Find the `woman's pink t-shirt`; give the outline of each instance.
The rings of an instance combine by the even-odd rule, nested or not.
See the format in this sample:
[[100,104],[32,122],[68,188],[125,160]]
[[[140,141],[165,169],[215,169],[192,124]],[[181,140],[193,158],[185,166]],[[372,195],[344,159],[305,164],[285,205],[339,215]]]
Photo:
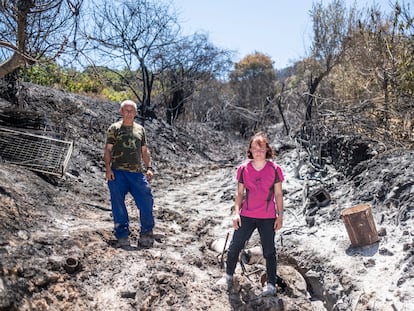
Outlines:
[[[270,190],[274,184],[275,180],[275,173],[277,173],[279,178],[279,182],[283,182],[284,176],[281,167],[277,164],[268,160],[265,166],[259,171],[255,169],[250,161],[239,166],[237,170],[236,178],[238,182],[244,184],[246,192],[242,202],[242,207],[240,215],[245,217],[266,219],[271,218],[276,218],[275,202],[274,193],[271,196],[270,200],[268,202],[268,198]],[[243,170],[243,178],[240,177]]]

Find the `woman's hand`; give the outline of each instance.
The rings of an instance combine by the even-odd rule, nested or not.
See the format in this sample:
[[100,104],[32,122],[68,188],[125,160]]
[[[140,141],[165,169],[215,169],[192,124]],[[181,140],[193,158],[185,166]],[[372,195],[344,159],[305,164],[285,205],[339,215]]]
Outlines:
[[280,230],[283,226],[283,216],[281,215],[279,215],[276,219],[274,226],[274,231]]
[[240,228],[241,224],[241,219],[239,214],[235,214],[233,217],[233,228],[236,230]]

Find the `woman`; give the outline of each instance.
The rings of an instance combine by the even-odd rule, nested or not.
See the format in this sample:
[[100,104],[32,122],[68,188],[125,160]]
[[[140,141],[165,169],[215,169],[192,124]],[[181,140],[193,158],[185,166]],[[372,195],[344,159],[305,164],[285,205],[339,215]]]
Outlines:
[[259,234],[264,257],[266,261],[267,284],[262,293],[263,296],[276,295],[276,252],[274,240],[276,231],[282,228],[283,224],[283,198],[282,183],[284,179],[283,173],[281,168],[271,160],[274,156],[274,152],[270,145],[265,133],[260,131],[250,139],[247,155],[249,160],[238,167],[237,172],[237,188],[234,209],[233,224],[234,232],[233,237],[228,250],[226,266],[226,274],[216,283],[220,285],[232,286],[233,276],[240,253],[256,228]]

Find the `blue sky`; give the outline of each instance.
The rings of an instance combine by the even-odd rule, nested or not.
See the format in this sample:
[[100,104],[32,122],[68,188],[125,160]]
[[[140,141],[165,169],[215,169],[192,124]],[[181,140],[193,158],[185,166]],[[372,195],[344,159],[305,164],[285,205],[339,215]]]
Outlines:
[[[236,61],[247,55],[256,51],[264,53],[270,56],[274,62],[277,69],[282,69],[295,61],[303,58],[308,50],[312,31],[312,24],[309,12],[311,10],[313,1],[309,0],[289,0],[285,1],[271,0],[172,0],[174,5],[178,12],[184,34],[190,34],[198,31],[208,33],[210,41],[218,47],[238,51]],[[390,11],[392,0],[363,0],[365,6],[374,3],[378,4],[386,12]],[[352,4],[352,0],[346,0],[347,3]],[[322,3],[329,3],[327,0]]]

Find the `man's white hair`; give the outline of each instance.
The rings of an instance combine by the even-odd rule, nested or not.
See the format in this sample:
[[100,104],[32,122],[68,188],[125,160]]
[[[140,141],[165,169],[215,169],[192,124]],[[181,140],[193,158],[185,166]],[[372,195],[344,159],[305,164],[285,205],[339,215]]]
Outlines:
[[127,100],[123,101],[120,105],[120,109],[121,109],[126,105],[133,106],[136,111],[137,111],[137,105],[134,101],[130,100]]

